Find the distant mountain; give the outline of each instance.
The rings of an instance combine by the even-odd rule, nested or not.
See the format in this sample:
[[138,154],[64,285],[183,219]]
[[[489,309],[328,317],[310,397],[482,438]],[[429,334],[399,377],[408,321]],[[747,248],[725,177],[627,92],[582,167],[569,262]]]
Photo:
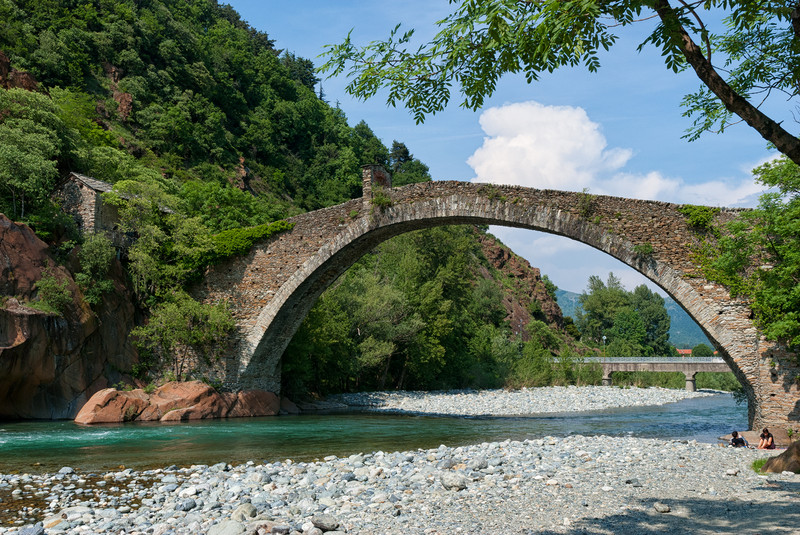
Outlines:
[[[692,348],[701,343],[713,346],[697,323],[688,315],[678,303],[668,296],[665,296],[665,307],[671,319],[670,332],[670,342],[678,348]],[[564,315],[576,319],[576,311],[579,306],[578,298],[580,294],[564,290],[558,289],[556,293],[557,301]]]

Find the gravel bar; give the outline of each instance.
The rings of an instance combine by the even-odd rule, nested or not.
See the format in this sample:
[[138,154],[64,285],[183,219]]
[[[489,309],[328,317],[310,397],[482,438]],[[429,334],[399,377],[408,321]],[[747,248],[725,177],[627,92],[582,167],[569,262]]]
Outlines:
[[[800,523],[800,476],[791,473],[760,475],[752,470],[751,463],[774,452],[725,447],[692,441],[573,435],[564,438],[554,437],[399,452],[367,452],[344,457],[328,456],[317,461],[203,465],[136,471],[128,469],[97,474],[79,473],[67,466],[53,474],[0,474],[0,508],[14,509],[15,514],[2,516],[0,535],[120,534],[133,535],[223,535],[283,533],[292,535],[391,534],[449,535],[464,534],[620,534],[675,533],[714,534],[722,532],[795,534]],[[464,395],[490,400],[503,395],[499,392],[433,393],[431,398]],[[523,406],[509,401],[500,405],[516,414],[527,413]],[[433,401],[424,402],[411,411],[434,407]],[[404,399],[420,400],[421,395],[404,392]],[[606,389],[627,396],[633,389]],[[531,404],[537,414],[542,406]],[[639,389],[651,393],[662,389]],[[435,413],[445,413],[438,404]]]
[[378,412],[460,416],[514,416],[603,410],[612,408],[636,406],[656,406],[691,398],[714,395],[720,392],[707,390],[691,392],[682,390],[653,387],[648,388],[601,386],[555,386],[553,387],[525,388],[518,390],[462,390],[423,392],[419,391],[392,391],[339,394],[328,397],[328,401],[366,410]]

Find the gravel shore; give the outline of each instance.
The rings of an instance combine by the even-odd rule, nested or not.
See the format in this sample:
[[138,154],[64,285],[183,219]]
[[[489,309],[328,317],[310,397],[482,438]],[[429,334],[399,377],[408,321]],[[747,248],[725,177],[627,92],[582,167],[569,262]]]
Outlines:
[[[148,535],[271,533],[306,534],[461,534],[604,533],[796,533],[800,520],[800,476],[793,474],[758,475],[749,467],[755,459],[770,456],[768,452],[684,441],[576,435],[411,451],[364,453],[341,458],[332,456],[310,463],[281,462],[260,464],[198,466],[87,474],[64,467],[58,473],[40,475],[0,474],[0,507],[16,512],[3,518],[1,535],[122,533]],[[421,394],[373,394],[371,399],[385,398],[376,409],[396,411],[401,400],[410,411],[447,414],[453,396],[470,396],[487,400],[479,412],[483,415],[492,402],[511,411],[524,409],[517,398],[539,390],[556,413],[580,409],[565,408],[551,389],[533,389],[521,392],[473,392]],[[624,403],[664,396],[663,402],[677,401],[659,389],[622,389],[595,387],[583,393],[596,392],[598,400],[615,391],[621,395],[642,390]],[[696,395],[680,391],[667,391],[677,396]],[[530,412],[497,412],[501,414],[526,414]],[[29,504],[23,511],[15,503]]]
[[502,390],[472,390],[421,392],[405,391],[371,392],[340,394],[328,397],[329,401],[349,406],[378,412],[459,416],[512,416],[602,410],[611,408],[637,406],[653,406],[680,401],[684,399],[719,394],[713,391],[690,391],[661,388],[624,388],[609,386],[555,386],[553,387],[527,388],[512,391]]

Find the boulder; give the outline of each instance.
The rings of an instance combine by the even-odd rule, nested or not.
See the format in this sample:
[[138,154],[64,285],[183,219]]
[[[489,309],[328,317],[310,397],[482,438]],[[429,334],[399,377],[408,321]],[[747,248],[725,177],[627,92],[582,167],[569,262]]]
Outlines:
[[280,400],[280,410],[288,414],[294,414],[292,415],[300,414],[301,411],[297,405],[288,398],[282,397]]
[[[143,421],[150,421],[161,420],[169,414],[179,409],[181,418],[177,418],[178,414],[172,414],[166,421],[193,419],[200,419],[204,417],[221,417],[227,414],[221,396],[211,386],[199,381],[189,381],[187,382],[170,382],[158,388],[149,398],[149,405],[142,414],[139,419]],[[189,408],[193,408],[193,411],[185,411]]]
[[113,388],[107,388],[96,393],[81,409],[75,419],[75,423],[86,424],[111,423],[136,420],[148,406],[148,396],[140,389],[129,391],[120,391]]
[[785,471],[800,473],[800,441],[795,441],[782,453],[776,457],[772,457],[761,467],[763,472],[781,473]]
[[110,388],[96,393],[82,409],[74,421],[84,424],[121,422],[128,421],[150,421],[173,422],[202,419],[228,417],[271,416],[279,413],[279,401],[277,396],[271,392],[252,390],[235,393],[219,393],[205,383],[197,381],[167,383],[149,395],[142,390],[120,391]]
[[229,412],[228,417],[270,416],[278,414],[280,407],[280,403],[278,398],[274,393],[261,390],[247,390],[238,392]]

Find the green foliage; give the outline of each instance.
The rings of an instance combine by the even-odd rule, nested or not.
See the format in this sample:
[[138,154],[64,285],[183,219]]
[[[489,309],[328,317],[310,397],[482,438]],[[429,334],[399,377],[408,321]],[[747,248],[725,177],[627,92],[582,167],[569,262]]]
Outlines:
[[692,357],[712,357],[714,353],[713,349],[707,345],[701,343],[694,347],[691,353]]
[[393,203],[390,196],[386,193],[382,187],[374,185],[372,191],[372,197],[371,201],[372,205],[377,207],[382,210],[383,209],[392,206]]
[[558,287],[553,283],[549,277],[546,274],[542,276],[542,281],[548,294],[553,301],[557,300],[557,295]]
[[115,254],[115,250],[109,239],[101,234],[92,234],[85,240],[78,254],[81,271],[75,275],[75,281],[81,289],[84,295],[84,299],[91,305],[96,305],[102,300],[102,295],[113,289],[113,282],[106,277]]
[[248,253],[255,243],[265,240],[274,235],[291,229],[295,225],[286,221],[277,221],[275,222],[247,228],[240,228],[223,231],[217,234],[212,237],[213,249],[206,258],[207,264],[212,264],[231,257]]
[[764,458],[756,459],[752,462],[751,467],[753,471],[758,473],[762,473],[762,468],[770,458],[766,457]]
[[[32,74],[39,84],[39,92],[0,89],[0,211],[30,223],[39,236],[51,242],[81,241],[67,215],[50,201],[58,177],[75,171],[115,185],[102,199],[120,212],[119,231],[137,239],[121,258],[139,302],[156,319],[177,316],[173,309],[194,310],[185,299],[175,297],[209,265],[249,251],[253,244],[290,227],[286,222],[269,223],[304,211],[337,204],[361,196],[361,165],[371,163],[391,166],[398,184],[430,180],[429,169],[397,141],[390,162],[389,151],[364,122],[350,128],[343,112],[325,103],[313,90],[317,80],[312,62],[289,53],[281,55],[267,35],[252,28],[229,6],[205,0],[157,0],[153,2],[72,2],[17,0],[0,3],[0,48],[9,58],[13,68]],[[87,300],[94,305],[109,288],[105,248],[88,239],[81,250],[80,272],[74,275]],[[138,374],[183,351],[184,342],[158,341],[149,334],[141,348]],[[378,359],[383,344],[366,345],[363,352]]]
[[708,231],[712,229],[714,220],[720,209],[705,206],[689,205],[683,205],[677,209],[681,213],[687,218],[687,224],[692,228],[701,231]]
[[637,256],[644,257],[648,257],[652,255],[654,251],[652,244],[648,243],[637,244],[633,247],[633,251]]
[[176,292],[166,301],[154,307],[146,324],[132,330],[131,334],[137,347],[145,350],[163,364],[171,367],[171,372],[176,379],[182,379],[186,373],[197,367],[204,366],[213,368],[225,346],[224,342],[228,333],[234,329],[235,324],[225,304],[207,305],[199,303],[183,292]]
[[604,347],[607,355],[615,357],[668,356],[672,354],[671,346],[668,342],[669,336],[670,317],[666,310],[663,298],[643,285],[638,286],[633,292],[626,291],[619,280],[611,272],[605,285],[597,276],[590,277],[586,291],[579,298],[580,308],[577,312],[577,326],[581,333],[583,341],[598,347]]
[[58,162],[64,142],[65,128],[58,114],[57,108],[47,96],[19,89],[0,89],[0,173],[0,187],[5,192],[0,198],[0,209],[16,217],[25,218],[26,211],[46,203],[58,173]]
[[755,321],[768,339],[785,343],[793,347],[800,346],[800,194],[800,167],[785,158],[781,158],[755,169],[756,180],[768,186],[776,186],[779,191],[762,195],[758,209],[742,214],[739,219],[727,225],[716,242],[706,244],[704,270],[706,277],[729,286],[733,295],[746,297],[755,316]]
[[[453,12],[436,23],[438,31],[428,42],[418,43],[413,32],[397,25],[386,39],[374,41],[364,47],[355,46],[349,34],[341,44],[328,46],[327,61],[320,70],[334,76],[345,73],[352,79],[345,90],[359,98],[370,98],[381,92],[391,107],[403,102],[419,123],[429,114],[441,111],[452,100],[451,90],[460,93],[460,105],[477,111],[494,92],[499,79],[505,74],[523,74],[529,84],[558,68],[584,66],[590,73],[599,69],[601,55],[612,47],[626,28],[655,18],[659,22],[637,48],[651,46],[659,50],[667,69],[677,72],[691,68],[704,86],[684,100],[688,115],[697,117],[688,135],[692,140],[705,131],[724,131],[735,113],[792,159],[800,164],[800,146],[796,137],[758,110],[769,96],[786,93],[790,101],[799,95],[800,65],[793,6],[736,1],[720,4],[709,2],[699,4],[619,0],[598,3],[579,0],[544,0],[536,3],[507,0],[486,0],[479,2],[452,2]],[[712,26],[722,28],[720,34],[710,30]]]
[[579,196],[578,208],[580,217],[587,220],[593,215],[596,208],[596,197],[588,192],[588,189],[584,189]]
[[34,284],[34,288],[37,292],[38,301],[31,302],[36,308],[63,316],[72,302],[72,294],[69,288],[69,282],[65,279],[56,277],[49,268],[42,271],[42,277]]

